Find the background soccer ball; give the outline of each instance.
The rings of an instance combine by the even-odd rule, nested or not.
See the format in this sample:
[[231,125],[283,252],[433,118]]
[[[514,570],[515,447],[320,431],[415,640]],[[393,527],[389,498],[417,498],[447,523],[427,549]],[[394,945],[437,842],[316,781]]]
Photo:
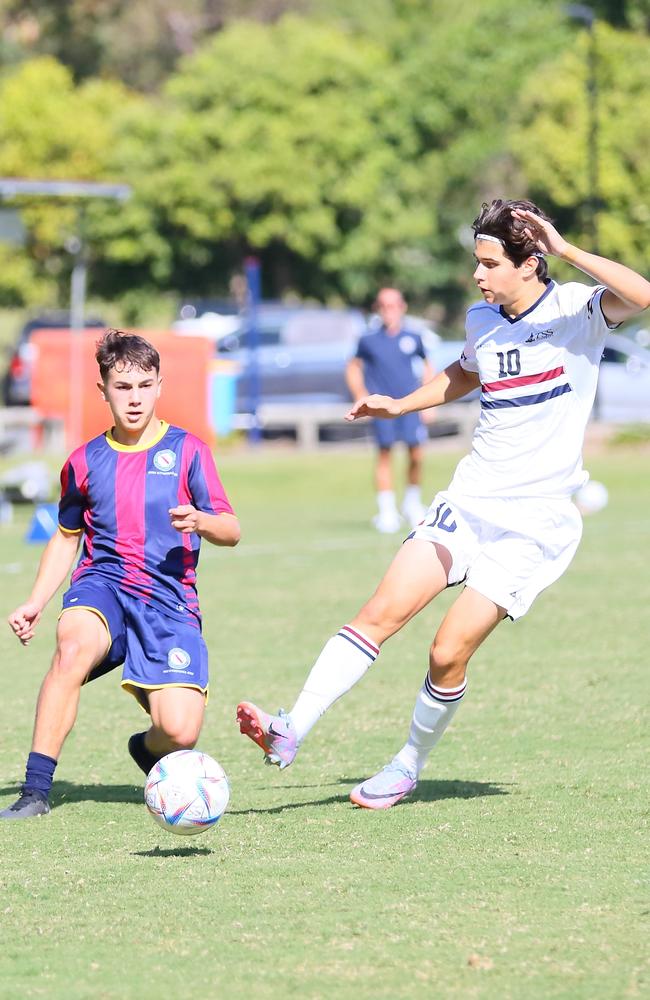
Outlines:
[[225,812],[229,799],[229,787],[227,777],[221,765],[208,755],[196,750],[182,750],[168,754],[155,764],[147,776],[144,791],[145,805],[156,822],[166,830],[172,833],[185,836],[195,835],[214,826]]
[[608,491],[604,484],[598,481],[590,480],[575,493],[573,498],[575,503],[582,514],[591,514],[596,513],[605,508],[608,502]]

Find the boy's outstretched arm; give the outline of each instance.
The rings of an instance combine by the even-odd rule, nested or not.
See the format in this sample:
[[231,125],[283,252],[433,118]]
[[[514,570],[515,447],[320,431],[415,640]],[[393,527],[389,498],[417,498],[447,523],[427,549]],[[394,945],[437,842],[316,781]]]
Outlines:
[[72,567],[81,536],[81,532],[64,532],[59,528],[47,544],[41,559],[34,584],[29,598],[15,609],[7,618],[10,626],[23,645],[27,645],[32,637],[43,610],[49,601],[67,577]]
[[350,421],[367,416],[383,418],[397,417],[403,414],[423,410],[458,399],[477,388],[481,384],[478,374],[466,371],[457,360],[427,383],[400,399],[377,394],[368,395],[358,400],[346,415],[346,419]]

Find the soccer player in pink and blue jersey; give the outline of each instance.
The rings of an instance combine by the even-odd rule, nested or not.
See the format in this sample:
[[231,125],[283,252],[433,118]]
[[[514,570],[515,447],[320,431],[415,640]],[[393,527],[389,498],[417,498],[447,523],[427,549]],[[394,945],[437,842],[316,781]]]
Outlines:
[[[582,520],[570,497],[586,480],[580,451],[595,392],[606,331],[650,306],[650,282],[627,267],[570,245],[532,202],[498,200],[484,207],[474,222],[476,268],[473,275],[483,300],[468,310],[465,347],[460,358],[426,385],[400,399],[373,394],[356,401],[347,417],[395,418],[460,398],[475,389],[481,389],[481,410],[470,453],[461,461],[448,488],[437,495],[420,525],[408,536],[375,593],[357,615],[326,643],[290,713],[272,716],[246,701],[237,707],[240,730],[262,748],[268,762],[284,767],[291,764],[303,739],[321,715],[362,677],[379,653],[381,645],[447,587],[464,583],[464,588],[444,618],[430,648],[429,669],[416,700],[407,741],[385,768],[351,790],[351,802],[370,809],[390,808],[414,790],[427,757],[448,726],[465,695],[468,660],[496,626],[506,618],[517,619],[527,612],[537,595],[565,572],[579,544]],[[565,260],[597,283],[556,283],[548,277],[546,255]]]
[[239,523],[226,496],[208,446],[193,435],[156,417],[161,384],[159,353],[144,338],[110,329],[98,345],[96,356],[102,380],[97,385],[112,414],[113,428],[75,450],[62,467],[58,530],[46,546],[30,597],[9,616],[10,626],[23,645],[29,644],[44,608],[70,573],[81,538],[84,543],[58,621],[55,654],[39,693],[32,745],[20,798],[0,813],[2,819],[22,819],[49,813],[49,791],[63,744],[75,721],[81,686],[123,664],[122,685],[152,718],[148,731],[132,735],[127,749],[145,774],[166,753],[194,746],[201,730],[208,687],[208,654],[202,635],[195,576],[202,539],[219,546],[235,546],[240,539]]

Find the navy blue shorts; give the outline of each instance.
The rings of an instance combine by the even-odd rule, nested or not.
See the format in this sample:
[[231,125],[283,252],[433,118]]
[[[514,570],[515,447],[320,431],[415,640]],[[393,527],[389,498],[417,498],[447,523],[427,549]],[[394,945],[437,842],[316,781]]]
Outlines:
[[148,712],[148,691],[170,686],[192,687],[200,690],[207,698],[208,686],[208,653],[198,622],[180,621],[130,595],[103,579],[85,577],[70,587],[63,596],[63,613],[76,608],[93,611],[103,621],[107,629],[111,643],[107,656],[88,675],[86,683],[123,664],[122,687],[134,696],[144,709]]
[[393,419],[377,419],[373,421],[373,431],[378,448],[389,448],[399,441],[412,448],[423,443],[427,438],[427,431],[421,420],[419,413],[408,413]]

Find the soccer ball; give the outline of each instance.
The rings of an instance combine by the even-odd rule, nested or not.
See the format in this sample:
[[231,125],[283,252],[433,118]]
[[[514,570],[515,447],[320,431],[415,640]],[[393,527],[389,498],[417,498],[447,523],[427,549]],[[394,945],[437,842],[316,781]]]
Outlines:
[[593,480],[589,480],[586,484],[581,487],[574,495],[573,499],[578,508],[583,515],[592,514],[598,512],[606,507],[609,499],[607,489],[603,483]]
[[182,836],[196,835],[214,826],[219,820],[227,808],[230,793],[227,777],[221,765],[208,755],[196,750],[181,750],[166,755],[154,765],[147,777],[144,790],[144,800],[147,809],[156,822],[167,831]]

